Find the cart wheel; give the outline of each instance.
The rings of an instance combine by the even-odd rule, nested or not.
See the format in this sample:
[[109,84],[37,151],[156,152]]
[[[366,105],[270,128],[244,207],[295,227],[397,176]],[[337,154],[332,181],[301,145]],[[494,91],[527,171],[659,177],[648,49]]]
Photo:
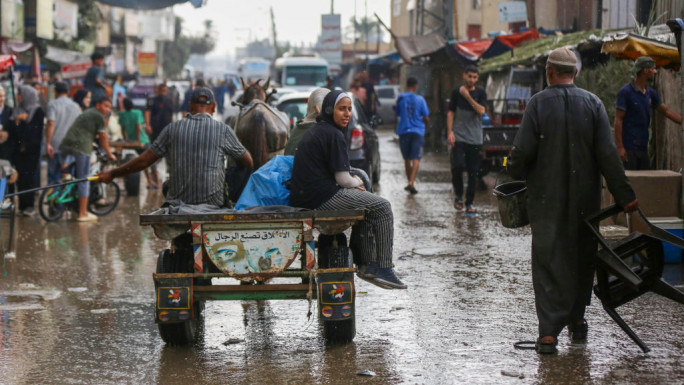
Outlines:
[[[347,248],[347,240],[345,234],[342,233],[332,236],[320,234],[318,240],[318,263],[320,268],[352,267],[352,263]],[[355,324],[355,313],[349,318],[344,320],[330,321],[321,318],[323,325],[323,333],[325,341],[332,344],[351,342],[354,338],[356,333]]]
[[58,198],[62,197],[65,189],[65,185],[60,187],[50,188],[42,191],[39,201],[39,212],[41,217],[48,222],[52,222],[60,219],[67,208],[66,204],[56,202]]
[[[160,323],[157,324],[161,338],[165,342],[170,345],[185,345],[193,343],[196,339],[198,334],[201,322],[201,318],[203,313],[204,303],[200,301],[194,301],[193,306],[194,318],[183,322],[166,324]],[[177,273],[188,272],[187,263],[176,257],[167,249],[160,253],[157,262],[156,273]]]
[[[124,186],[128,197],[129,196],[138,196],[140,189],[140,181],[141,175],[140,171],[135,173],[131,174],[124,177]],[[135,156],[131,154],[126,156],[123,160],[123,164],[124,164],[131,160],[135,158]]]

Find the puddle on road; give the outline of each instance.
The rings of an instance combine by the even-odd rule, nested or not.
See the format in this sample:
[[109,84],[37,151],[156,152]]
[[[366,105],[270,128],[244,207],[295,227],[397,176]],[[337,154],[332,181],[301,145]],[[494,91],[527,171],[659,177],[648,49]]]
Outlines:
[[[398,384],[499,384],[669,383],[684,377],[684,368],[680,364],[684,342],[684,308],[650,294],[618,309],[620,314],[654,350],[645,356],[604,313],[596,299],[588,311],[591,340],[587,347],[571,347],[565,333],[560,336],[559,355],[539,358],[534,352],[513,350],[513,342],[535,338],[536,326],[530,271],[530,229],[503,229],[498,223],[495,201],[488,190],[477,192],[475,203],[482,216],[472,219],[454,211],[447,156],[427,154],[418,176],[416,196],[404,192],[405,178],[397,144],[386,142],[392,133],[381,131],[383,165],[381,194],[391,201],[395,217],[394,261],[399,276],[409,286],[408,290],[386,291],[356,279],[356,338],[352,344],[328,347],[323,340],[314,300],[312,319],[307,318],[307,301],[214,301],[206,304],[199,340],[192,346],[174,347],[163,345],[153,319],[154,286],[151,277],[158,254],[168,244],[155,238],[149,229],[137,226],[139,207],[154,208],[160,203],[157,191],[144,191],[140,198],[124,197],[120,208],[95,225],[81,226],[74,222],[42,223],[39,218],[18,218],[21,243],[17,244],[17,259],[8,262],[8,278],[0,280],[0,366],[9,384],[46,383],[99,384],[224,384]],[[667,279],[681,279],[681,266],[666,269]],[[372,377],[356,375],[365,369],[376,374]],[[24,282],[36,282],[36,286],[18,286]]]

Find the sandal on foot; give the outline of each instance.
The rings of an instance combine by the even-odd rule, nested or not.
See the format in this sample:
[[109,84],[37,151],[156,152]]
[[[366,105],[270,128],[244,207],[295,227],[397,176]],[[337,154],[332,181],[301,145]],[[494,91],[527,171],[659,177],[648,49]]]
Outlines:
[[568,329],[569,337],[572,343],[585,343],[587,339],[588,330],[588,326],[587,321],[583,319],[579,321],[568,325]]
[[537,340],[535,345],[535,349],[538,354],[553,354],[557,353],[557,338],[550,336],[544,336],[546,337],[541,337]]

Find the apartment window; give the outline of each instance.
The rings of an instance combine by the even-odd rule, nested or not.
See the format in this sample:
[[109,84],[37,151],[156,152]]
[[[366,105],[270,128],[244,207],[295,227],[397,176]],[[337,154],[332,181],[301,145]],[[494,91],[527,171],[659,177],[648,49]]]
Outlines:
[[481,0],[472,0],[472,9],[476,10],[481,8]]

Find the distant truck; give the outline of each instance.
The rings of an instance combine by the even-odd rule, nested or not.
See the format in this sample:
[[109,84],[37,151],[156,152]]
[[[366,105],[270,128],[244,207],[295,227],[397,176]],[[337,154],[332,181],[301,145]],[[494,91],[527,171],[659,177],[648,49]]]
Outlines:
[[310,55],[306,56],[284,56],[275,60],[272,79],[279,83],[281,87],[288,88],[298,91],[309,91],[317,87],[322,87],[326,85],[326,79],[328,75],[328,62],[324,59],[316,55]]
[[270,74],[270,61],[262,58],[247,58],[241,59],[238,63],[238,75],[243,79],[245,83],[252,81],[256,81],[260,79],[266,80]]

